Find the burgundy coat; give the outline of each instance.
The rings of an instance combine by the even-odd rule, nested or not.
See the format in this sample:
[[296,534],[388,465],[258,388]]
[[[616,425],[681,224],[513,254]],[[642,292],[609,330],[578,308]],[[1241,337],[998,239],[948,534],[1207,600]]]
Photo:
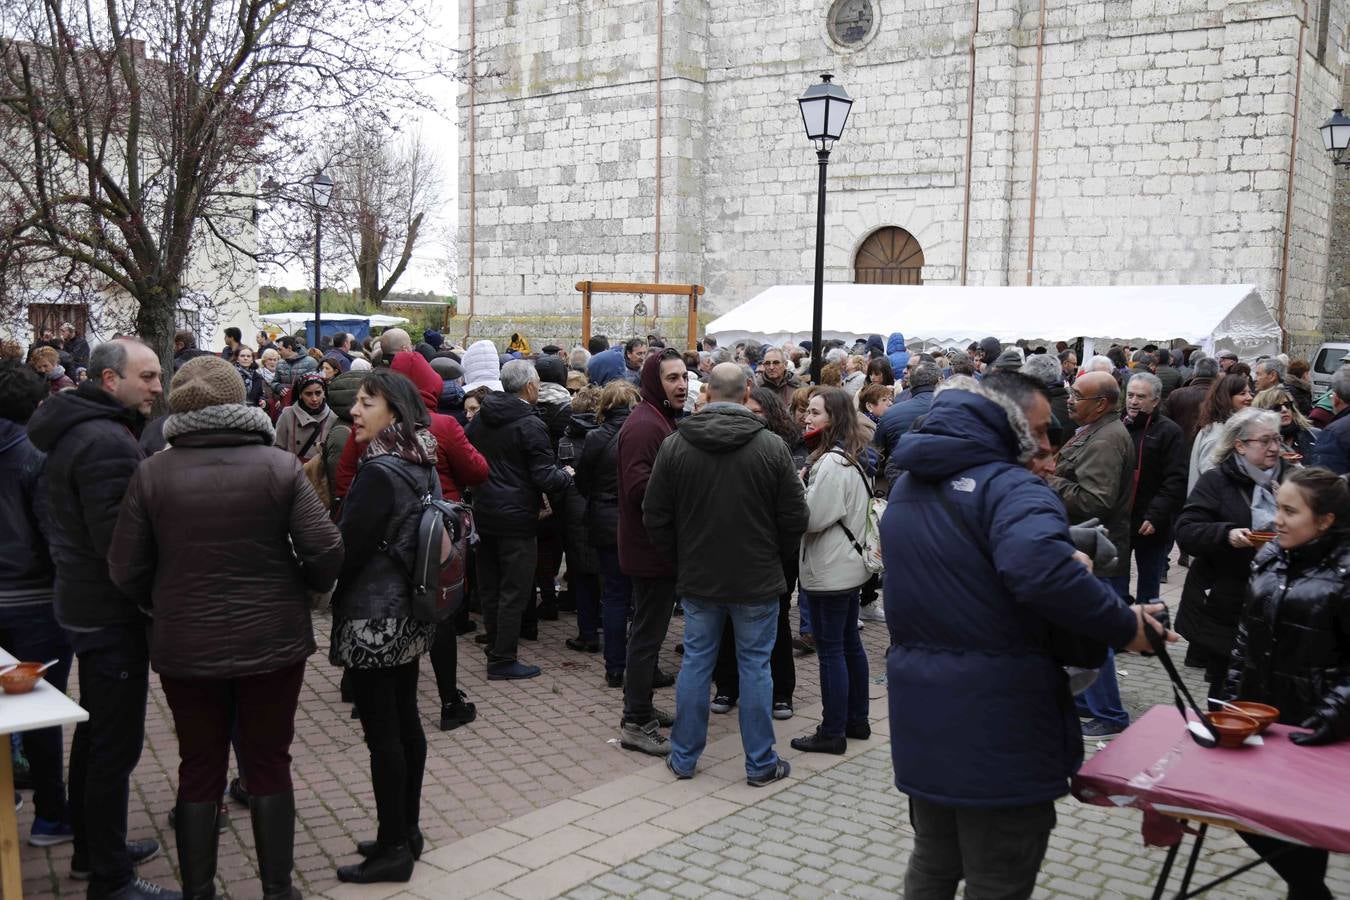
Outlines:
[[641,401],[628,416],[618,436],[618,477],[619,499],[618,545],[620,568],[628,576],[675,579],[674,563],[653,544],[643,523],[643,503],[655,458],[663,441],[675,431],[677,411],[669,408],[660,379],[660,353],[651,353],[645,361],[640,376]]

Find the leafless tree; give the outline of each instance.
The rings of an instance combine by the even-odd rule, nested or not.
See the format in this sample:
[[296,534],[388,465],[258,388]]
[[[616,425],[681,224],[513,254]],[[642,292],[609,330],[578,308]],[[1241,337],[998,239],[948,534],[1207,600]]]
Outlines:
[[385,122],[412,107],[431,105],[417,85],[430,74],[464,76],[446,69],[460,59],[425,30],[430,0],[3,0],[0,4],[0,314],[11,318],[32,285],[120,295],[129,325],[169,361],[176,313],[186,302],[210,308],[235,280],[251,281],[256,265],[285,260],[293,242],[273,243],[255,227],[259,180],[268,179],[271,202],[306,199],[313,135],[338,130],[345,121]]
[[335,198],[325,224],[326,233],[342,249],[346,264],[355,270],[360,298],[375,307],[386,299],[406,269],[418,244],[426,240],[426,221],[440,201],[444,183],[442,162],[416,129],[400,140],[394,130],[382,129],[373,123],[353,123],[345,139],[330,148],[327,166],[337,186]]

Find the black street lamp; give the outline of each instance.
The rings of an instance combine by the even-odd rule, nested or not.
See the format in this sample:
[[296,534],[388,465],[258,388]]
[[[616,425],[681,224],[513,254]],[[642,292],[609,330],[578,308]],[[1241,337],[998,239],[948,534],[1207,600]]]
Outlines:
[[811,381],[815,386],[820,384],[823,357],[822,350],[825,204],[826,174],[831,147],[840,137],[853,102],[842,87],[832,83],[832,73],[821,74],[821,83],[813,85],[798,99],[808,139],[816,144],[819,167],[814,295],[813,302]]
[[1344,116],[1342,108],[1334,108],[1332,116],[1319,128],[1322,138],[1325,150],[1332,154],[1333,164],[1338,165],[1350,166],[1350,159],[1344,158],[1345,152],[1350,146],[1350,117]]
[[311,189],[315,220],[314,270],[314,322],[315,326],[313,348],[319,348],[321,341],[321,215],[330,203],[334,185],[332,180],[320,170],[311,182]]

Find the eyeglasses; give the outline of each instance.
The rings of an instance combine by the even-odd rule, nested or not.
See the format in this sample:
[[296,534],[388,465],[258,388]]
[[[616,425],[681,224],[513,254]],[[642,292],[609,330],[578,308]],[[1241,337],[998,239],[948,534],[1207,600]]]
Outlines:
[[1254,438],[1239,438],[1243,443],[1252,444],[1259,444],[1263,446],[1269,446],[1273,443],[1276,443],[1280,440],[1278,436],[1272,435],[1268,435]]
[[1292,403],[1288,402],[1281,402],[1272,408],[1276,411],[1292,411],[1294,407]]
[[1086,396],[1081,394],[1074,390],[1070,390],[1070,398],[1077,402],[1086,402],[1105,399],[1102,395],[1096,395]]

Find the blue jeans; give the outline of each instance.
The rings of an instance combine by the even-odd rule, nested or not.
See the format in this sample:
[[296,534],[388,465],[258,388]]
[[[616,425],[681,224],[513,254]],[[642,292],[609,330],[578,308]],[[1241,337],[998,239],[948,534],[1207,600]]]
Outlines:
[[868,662],[857,628],[860,599],[860,589],[838,593],[811,593],[808,599],[820,671],[823,708],[820,734],[830,737],[844,737],[846,724],[868,721],[869,716]]
[[[54,658],[59,661],[42,675],[48,684],[65,693],[72,660],[72,652],[64,630],[56,622],[51,603],[43,605],[28,605],[12,608],[0,607],[0,643],[19,660],[45,661]],[[33,785],[33,800],[37,816],[50,821],[65,822],[68,818],[65,783],[62,764],[63,748],[62,727],[56,726],[23,733],[22,745],[30,766]]]
[[[1138,602],[1152,602],[1160,598],[1161,580],[1166,567],[1172,541],[1170,533],[1161,533],[1148,538],[1133,536],[1131,549],[1137,577],[1135,597]],[[1128,593],[1128,578],[1126,584]]]
[[809,600],[808,594],[805,589],[799,587],[798,592],[799,626],[799,635],[808,635],[812,634],[812,623]]
[[671,733],[670,763],[678,773],[693,774],[706,744],[710,705],[709,689],[718,654],[724,623],[729,617],[735,634],[740,685],[738,712],[747,776],[753,778],[775,771],[778,762],[772,716],[773,684],[769,662],[776,636],[779,606],[777,598],[749,603],[715,603],[684,597],[684,656],[676,686],[676,717]]
[[[1106,659],[1095,682],[1085,691],[1076,698],[1080,712],[1085,712],[1094,718],[1123,728],[1130,724],[1129,714],[1123,709],[1118,687],[1113,649],[1108,648]],[[1128,590],[1128,576],[1099,577],[1099,581],[1123,598]]]
[[599,548],[598,553],[601,569],[601,614],[603,633],[603,648],[606,672],[610,674],[624,672],[626,665],[628,621],[632,611],[632,584],[630,578],[620,570],[618,559],[617,548]]

